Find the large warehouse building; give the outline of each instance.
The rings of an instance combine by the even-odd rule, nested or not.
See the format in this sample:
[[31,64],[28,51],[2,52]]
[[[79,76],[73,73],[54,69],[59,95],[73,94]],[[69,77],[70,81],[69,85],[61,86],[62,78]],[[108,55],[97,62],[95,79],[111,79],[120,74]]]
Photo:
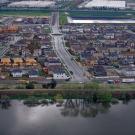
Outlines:
[[18,2],[13,2],[8,5],[8,7],[51,7],[55,5],[55,2],[51,1],[22,1]]
[[97,7],[102,7],[115,8],[125,8],[126,6],[126,2],[122,0],[93,0],[89,2],[84,5],[84,7],[88,8]]

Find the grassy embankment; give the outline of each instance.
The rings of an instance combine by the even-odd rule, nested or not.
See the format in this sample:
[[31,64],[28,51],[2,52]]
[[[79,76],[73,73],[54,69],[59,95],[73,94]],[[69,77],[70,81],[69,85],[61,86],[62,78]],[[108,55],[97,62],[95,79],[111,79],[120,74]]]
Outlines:
[[[79,90],[84,91],[86,90],[91,91],[95,90],[102,91],[135,91],[135,84],[122,84],[118,85],[114,84],[106,84],[100,83],[93,82],[89,83],[83,83],[85,84],[79,83],[68,83],[58,84],[54,90],[66,91],[70,90],[77,91],[81,91]],[[16,90],[21,91],[22,89],[22,91],[27,89],[26,86],[28,84],[10,84],[10,86],[6,84],[1,84],[0,87],[0,91],[12,90]],[[48,89],[44,89],[42,86],[42,84],[34,84],[34,88],[31,89],[35,90],[48,91]]]
[[18,17],[23,16],[48,16],[52,13],[51,12],[45,11],[0,11],[0,16],[20,16]]
[[36,103],[42,100],[49,99],[55,102],[56,101],[62,101],[64,99],[84,99],[84,101],[87,101],[97,103],[108,103],[112,102],[113,103],[117,103],[119,99],[120,100],[127,101],[135,98],[135,92],[126,92],[120,91],[122,92],[102,91],[97,91],[99,90],[93,91],[77,91],[71,90],[67,91],[57,90],[50,90],[46,91],[34,90],[35,91],[27,90],[23,91],[13,90],[15,91],[1,92],[0,90],[0,94],[1,98],[5,96],[7,96],[9,100],[10,99],[26,100],[26,102],[32,104],[36,102]]
[[113,84],[109,84],[97,83],[93,82],[91,83],[77,84],[62,84],[56,87],[59,89],[63,89],[66,90],[70,89],[73,90],[71,89],[78,90],[92,90],[107,91],[135,91],[135,84],[118,84],[120,85]]
[[[31,86],[30,84],[28,89],[28,87],[26,89],[26,84],[21,85],[17,87],[16,88],[16,89],[11,88],[11,86],[9,86],[9,89],[0,89],[0,96],[6,95],[11,99],[25,99],[33,103],[33,102],[37,101],[41,99],[51,99],[55,101],[57,99],[86,99],[96,103],[97,102],[101,102],[106,103],[115,102],[117,101],[113,99],[127,100],[135,98],[135,84],[129,85],[126,84],[126,85],[115,86],[115,85],[105,85],[94,82],[93,83],[85,84],[64,84],[58,85],[56,89],[42,89],[40,88],[41,86],[39,88],[36,86],[40,84],[35,84],[33,88],[31,89],[29,89]],[[112,87],[112,86],[113,86],[113,90]]]

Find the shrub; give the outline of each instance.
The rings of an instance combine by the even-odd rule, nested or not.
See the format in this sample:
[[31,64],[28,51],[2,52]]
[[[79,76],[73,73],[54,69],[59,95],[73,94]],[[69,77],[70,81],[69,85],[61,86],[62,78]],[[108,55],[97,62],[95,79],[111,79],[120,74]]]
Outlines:
[[110,92],[102,92],[98,94],[98,97],[99,101],[108,103],[111,102],[112,98],[112,93]]
[[86,89],[98,90],[99,88],[99,84],[95,82],[87,84],[84,85],[85,90]]
[[34,84],[33,83],[30,83],[26,84],[26,89],[34,89]]

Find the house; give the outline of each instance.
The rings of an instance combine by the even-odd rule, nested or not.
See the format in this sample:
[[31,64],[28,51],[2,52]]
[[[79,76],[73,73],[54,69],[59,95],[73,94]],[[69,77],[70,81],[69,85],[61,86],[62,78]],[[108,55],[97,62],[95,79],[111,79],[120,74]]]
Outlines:
[[71,78],[67,75],[66,74],[63,68],[63,67],[59,68],[58,67],[55,71],[54,69],[53,75],[53,79],[66,80]]
[[72,49],[70,50],[77,54],[78,53],[80,53],[84,51],[84,47],[83,47],[79,45],[71,45],[70,49]]
[[106,33],[104,36],[105,39],[114,39],[114,33]]
[[135,68],[131,68],[133,67],[130,68],[126,68],[121,70],[121,74],[127,77],[135,77]]
[[28,74],[30,79],[31,78],[39,77],[39,73],[38,70],[36,70],[32,69],[33,70],[29,70]]
[[33,55],[35,57],[37,57],[41,55],[42,53],[41,49],[35,49]]
[[21,58],[13,58],[13,66],[22,66],[23,64],[23,59]]
[[54,51],[50,51],[48,54],[48,58],[55,58],[56,60],[57,56],[56,53]]
[[83,27],[79,27],[81,28],[77,28],[77,31],[81,33],[83,33]]
[[98,62],[99,65],[110,65],[111,63],[110,59],[106,57],[101,57],[103,58],[99,58],[97,62]]
[[0,63],[1,65],[10,66],[11,64],[11,59],[9,58],[1,58],[1,62]]
[[23,70],[19,69],[13,69],[11,72],[11,76],[16,78],[17,77],[22,77],[25,73],[24,74]]
[[107,73],[103,66],[97,65],[96,64],[93,68],[94,76],[107,76]]
[[67,27],[63,27],[62,30],[63,33],[69,32],[70,29]]
[[61,65],[50,65],[49,67],[48,65],[48,70],[50,75],[52,75],[54,79],[66,80],[71,78],[67,75],[66,74],[63,66]]
[[25,60],[26,67],[27,66],[36,66],[37,65],[37,61],[33,58],[28,58],[28,56]]
[[48,66],[53,65],[61,65],[61,61],[57,58],[51,58],[49,59],[48,60]]
[[70,76],[66,75],[67,74],[63,71],[57,71],[53,73],[53,79],[58,80],[56,79],[62,80],[66,80],[70,79]]

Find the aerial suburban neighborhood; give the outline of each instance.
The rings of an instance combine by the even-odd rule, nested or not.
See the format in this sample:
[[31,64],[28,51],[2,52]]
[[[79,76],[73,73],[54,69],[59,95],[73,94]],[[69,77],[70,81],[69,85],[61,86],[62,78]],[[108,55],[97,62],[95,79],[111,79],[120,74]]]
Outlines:
[[[7,79],[22,78],[41,78],[43,79],[47,77],[52,77],[55,79],[60,79],[65,80],[70,79],[67,71],[63,64],[57,55],[55,50],[53,46],[54,43],[51,35],[50,22],[50,18],[48,17],[1,17],[0,35],[1,35],[0,39],[1,47],[0,57],[1,78]],[[7,24],[8,22],[8,26],[7,26],[3,24]]]
[[[67,23],[59,26],[59,31],[53,23],[55,23],[56,16],[54,14],[49,16],[33,17],[24,16],[20,17],[16,16],[14,17],[8,16],[0,17],[0,58],[0,78],[6,82],[6,80],[10,81],[15,80],[17,81],[22,79],[31,80],[35,81],[40,83],[46,79],[51,77],[56,80],[71,81],[75,82],[78,81],[83,82],[87,82],[93,80],[107,81],[108,80],[117,81],[125,83],[130,81],[135,83],[135,59],[135,41],[134,37],[135,33],[135,28],[134,24],[75,24]],[[56,45],[60,43],[63,45],[63,51],[61,52],[62,47]],[[61,38],[58,40],[59,36]],[[67,57],[63,57],[67,55]]]
[[135,84],[135,0],[0,0],[0,123],[0,135],[135,135]]

